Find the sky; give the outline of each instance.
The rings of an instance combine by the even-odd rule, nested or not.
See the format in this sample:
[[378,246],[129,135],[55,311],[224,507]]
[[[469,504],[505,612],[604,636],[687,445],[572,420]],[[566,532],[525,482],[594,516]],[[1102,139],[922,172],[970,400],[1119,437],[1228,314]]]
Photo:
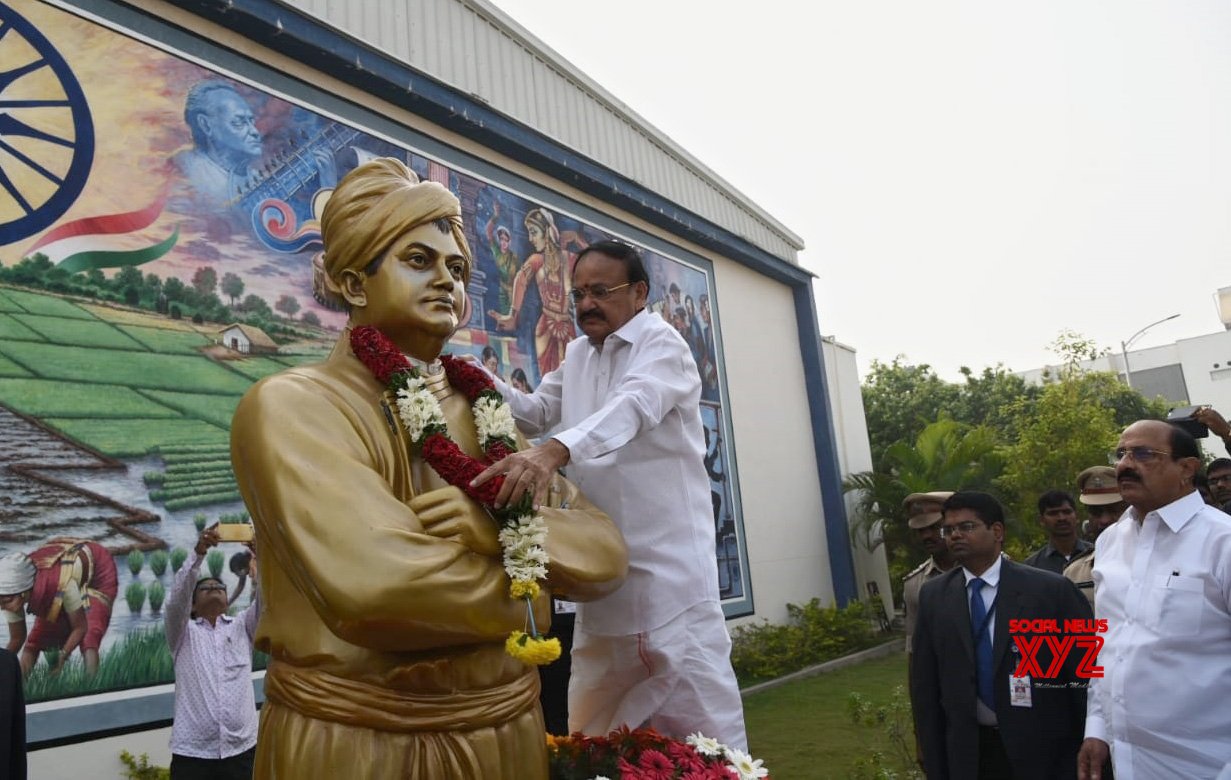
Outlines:
[[760,0],[754,3],[681,0],[492,0],[507,14],[805,240],[799,262],[813,273],[821,332],[855,348],[862,375],[874,360],[928,363],[945,379],[959,379],[959,367],[1005,366],[1022,371],[1057,361],[1047,346],[1066,328],[1114,349],[1144,326],[1179,312],[1180,317],[1148,330],[1133,346],[1148,347],[1220,331],[1214,293],[1231,282],[1231,4],[1218,0],[1035,0],[1031,3]]

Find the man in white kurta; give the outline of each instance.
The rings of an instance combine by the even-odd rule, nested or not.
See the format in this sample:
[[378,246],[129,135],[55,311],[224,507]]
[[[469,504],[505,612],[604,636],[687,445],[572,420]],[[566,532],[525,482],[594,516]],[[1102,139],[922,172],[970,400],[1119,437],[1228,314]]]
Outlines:
[[569,695],[570,729],[598,736],[620,726],[649,726],[676,738],[698,731],[732,747],[747,749],[741,701],[730,661],[730,641],[719,602],[712,507],[699,402],[702,383],[688,345],[670,325],[644,309],[649,285],[639,254],[619,242],[601,242],[586,248],[575,265],[572,292],[579,327],[587,334],[568,345],[563,366],[547,375],[533,394],[524,394],[498,382],[523,432],[534,437],[552,432],[546,443],[499,463],[488,472],[505,474],[509,500],[546,483],[559,465],[618,524],[629,549],[629,574],[622,587],[603,599],[579,605]]
[[1102,761],[1110,750],[1116,780],[1231,779],[1231,591],[1231,517],[1205,504],[1193,485],[1192,474],[1200,464],[1196,444],[1187,433],[1155,420],[1130,425],[1120,439],[1117,478],[1122,496],[1131,504],[1126,516],[1098,537],[1094,569],[1096,618],[1107,621],[1104,647],[1098,658],[1106,676],[1090,680],[1085,743],[1079,761],[1079,778],[1099,780]]

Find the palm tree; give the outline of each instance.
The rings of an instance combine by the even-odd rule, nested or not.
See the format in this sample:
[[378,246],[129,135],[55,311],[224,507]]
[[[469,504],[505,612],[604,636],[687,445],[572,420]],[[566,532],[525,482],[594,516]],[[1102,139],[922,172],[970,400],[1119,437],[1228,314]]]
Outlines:
[[909,539],[903,502],[912,493],[940,490],[989,489],[1003,467],[996,431],[986,426],[969,427],[946,417],[926,426],[913,443],[897,442],[886,449],[880,470],[851,474],[843,483],[844,493],[858,492],[853,527],[856,537],[870,550],[885,541],[891,549]]

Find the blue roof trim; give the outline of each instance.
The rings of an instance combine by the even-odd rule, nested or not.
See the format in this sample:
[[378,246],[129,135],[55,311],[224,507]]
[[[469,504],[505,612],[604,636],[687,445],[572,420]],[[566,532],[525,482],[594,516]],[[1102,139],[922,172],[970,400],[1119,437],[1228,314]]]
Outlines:
[[806,283],[811,274],[652,191],[490,107],[480,99],[461,92],[293,8],[271,0],[168,0],[171,4],[233,30],[262,45],[286,55],[525,164],[686,239],[736,260],[764,275],[789,284]]
[[836,435],[832,417],[823,352],[814,296],[810,283],[793,289],[802,361],[808,393],[811,422],[820,485],[831,574],[836,602],[841,606],[859,598],[847,515],[843,496],[836,443]]

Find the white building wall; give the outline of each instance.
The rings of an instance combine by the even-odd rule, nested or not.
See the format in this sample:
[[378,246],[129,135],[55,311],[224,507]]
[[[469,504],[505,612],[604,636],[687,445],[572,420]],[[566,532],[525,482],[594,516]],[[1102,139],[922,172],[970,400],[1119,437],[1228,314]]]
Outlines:
[[[826,337],[822,342],[837,445],[840,475],[844,480],[851,474],[873,470],[873,464],[857,366],[855,349]],[[869,598],[869,583],[875,582],[888,617],[894,613],[887,561],[883,544],[869,550],[853,538],[853,553],[856,578],[860,598]],[[855,517],[856,495],[843,496],[849,521]]]
[[815,596],[828,604],[834,597],[806,393],[791,290],[735,263],[724,261],[715,266],[731,410],[748,555],[757,619],[785,622],[787,603],[803,604]]

